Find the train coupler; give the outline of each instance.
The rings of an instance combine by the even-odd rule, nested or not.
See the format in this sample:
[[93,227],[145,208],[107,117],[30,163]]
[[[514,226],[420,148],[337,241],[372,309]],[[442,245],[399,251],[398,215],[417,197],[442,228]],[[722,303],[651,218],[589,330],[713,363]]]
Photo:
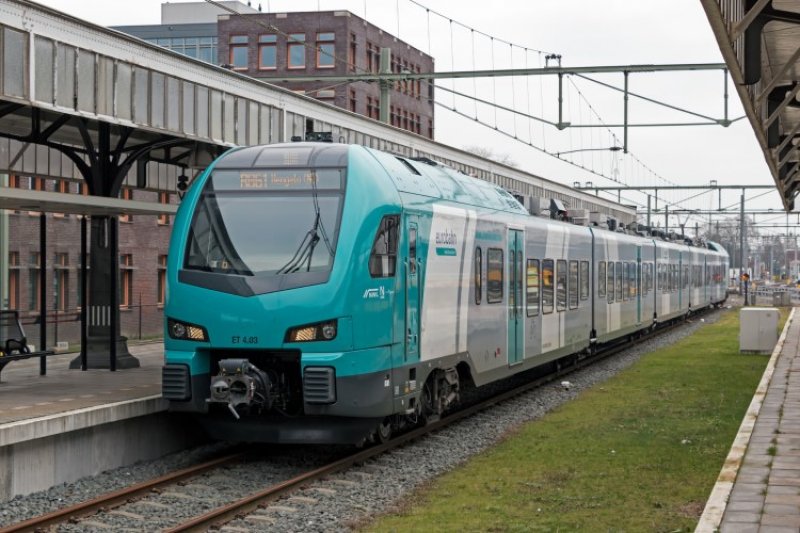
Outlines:
[[245,359],[224,359],[219,361],[219,369],[220,373],[211,379],[210,396],[206,401],[210,403],[224,403],[236,419],[241,419],[237,407],[243,406],[246,410],[254,407],[268,410],[271,406],[270,398],[271,382],[267,374]]

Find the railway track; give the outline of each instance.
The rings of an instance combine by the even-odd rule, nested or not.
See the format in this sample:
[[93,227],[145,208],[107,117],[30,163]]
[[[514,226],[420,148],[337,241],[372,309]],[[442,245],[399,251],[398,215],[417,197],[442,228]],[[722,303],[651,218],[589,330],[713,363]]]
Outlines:
[[[247,452],[238,450],[221,457],[68,507],[0,529],[0,533],[55,531],[62,525],[68,530],[105,529],[114,530],[114,514],[128,518],[141,517],[141,530],[175,532],[203,531],[220,528],[233,520],[247,518],[265,525],[273,520],[264,509],[271,503],[315,482],[364,462],[443,428],[448,425],[567,375],[631,347],[633,343],[667,333],[684,322],[678,321],[630,341],[609,348],[591,357],[574,361],[568,366],[558,368],[554,371],[454,412],[441,419],[398,436],[387,442],[348,454],[312,468],[302,468],[295,474],[276,473],[272,479],[264,479],[266,488],[244,495],[234,495],[223,506],[215,506],[204,514],[196,516],[183,516],[179,509],[181,500],[203,498],[202,493],[214,480],[203,482],[202,476],[235,478],[237,474],[224,471],[247,460]],[[150,513],[158,517],[151,521]],[[164,498],[173,502],[164,504]],[[154,494],[160,501],[152,500]],[[168,518],[162,517],[166,510]]]

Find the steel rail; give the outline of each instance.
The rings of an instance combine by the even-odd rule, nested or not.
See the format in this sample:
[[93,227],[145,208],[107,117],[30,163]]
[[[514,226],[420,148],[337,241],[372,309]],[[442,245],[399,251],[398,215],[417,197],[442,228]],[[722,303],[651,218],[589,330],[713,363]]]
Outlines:
[[385,443],[362,450],[354,454],[254,493],[231,503],[195,517],[172,528],[163,530],[167,533],[205,532],[213,528],[219,528],[226,523],[252,512],[266,503],[272,501],[305,485],[372,458],[443,428],[452,423],[471,416],[492,406],[515,397],[630,348],[640,341],[661,335],[674,329],[685,322],[686,315],[672,319],[667,325],[605,348],[600,352],[541,377],[448,415],[441,419],[396,437]]
[[37,532],[54,525],[66,522],[93,514],[100,510],[113,508],[128,502],[133,499],[141,498],[154,489],[166,485],[173,484],[198,475],[215,468],[240,460],[243,456],[244,452],[239,451],[234,453],[179,470],[165,475],[105,494],[95,498],[11,525],[0,528],[0,533]]

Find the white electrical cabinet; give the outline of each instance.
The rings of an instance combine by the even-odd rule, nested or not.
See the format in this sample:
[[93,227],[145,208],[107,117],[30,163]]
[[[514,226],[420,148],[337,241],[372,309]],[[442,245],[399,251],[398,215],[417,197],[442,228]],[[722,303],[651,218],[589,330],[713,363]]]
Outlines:
[[743,308],[740,312],[740,352],[771,353],[778,339],[778,326],[779,310],[776,308],[761,308],[749,307]]

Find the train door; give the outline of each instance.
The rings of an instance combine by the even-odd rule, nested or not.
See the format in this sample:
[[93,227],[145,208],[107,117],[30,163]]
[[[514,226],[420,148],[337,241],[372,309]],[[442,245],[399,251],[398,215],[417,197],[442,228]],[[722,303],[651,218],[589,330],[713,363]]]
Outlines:
[[419,281],[419,267],[417,241],[418,231],[417,216],[408,216],[407,221],[407,237],[406,294],[406,344],[405,357],[406,361],[419,359],[419,310],[420,306]]
[[522,361],[524,352],[523,346],[524,324],[524,317],[522,305],[523,298],[522,293],[522,270],[524,251],[524,242],[522,230],[509,230],[508,237],[508,327],[508,364],[515,364]]

